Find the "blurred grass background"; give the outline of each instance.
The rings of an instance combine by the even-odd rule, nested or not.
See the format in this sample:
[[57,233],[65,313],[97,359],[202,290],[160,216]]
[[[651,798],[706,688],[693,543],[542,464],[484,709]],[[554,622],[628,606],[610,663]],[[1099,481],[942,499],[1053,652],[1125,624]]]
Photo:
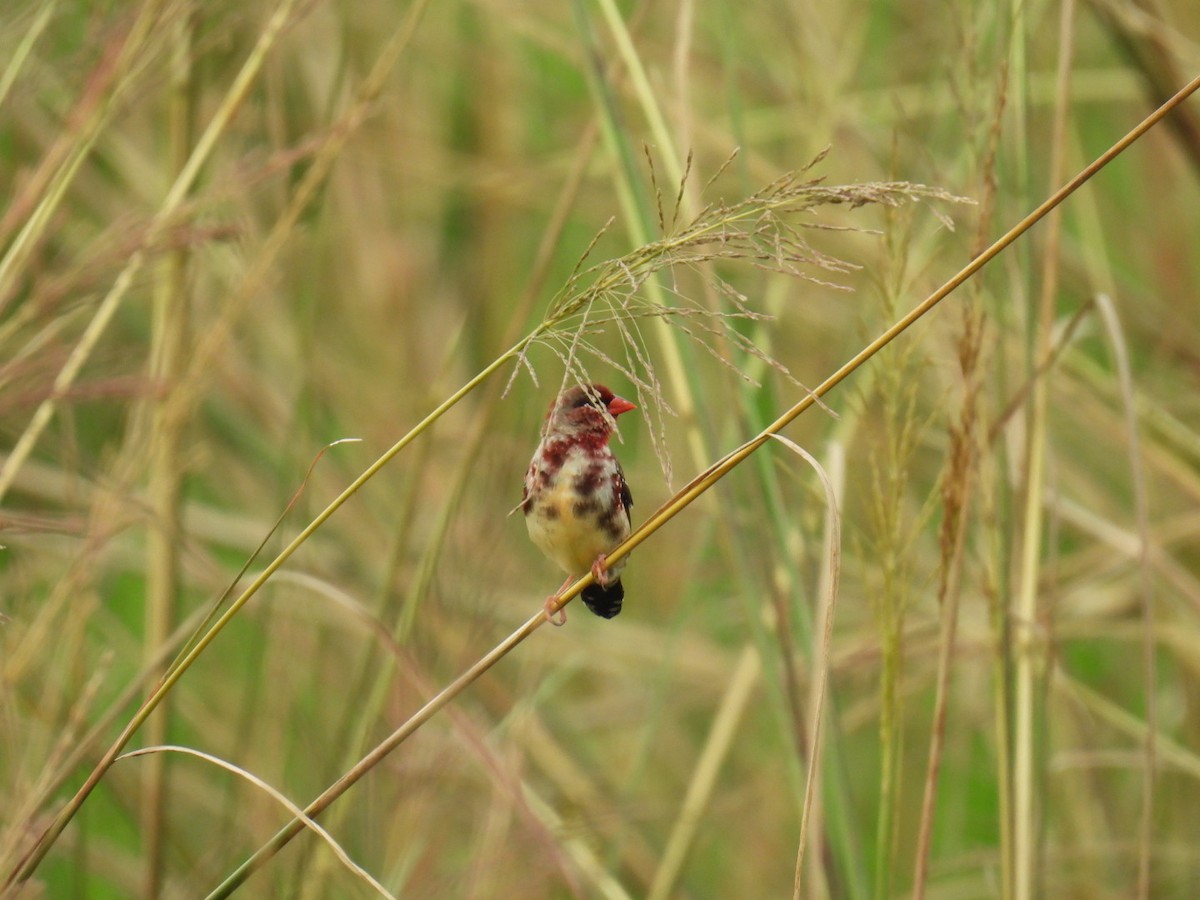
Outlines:
[[[817,210],[814,223],[879,230],[815,232],[813,245],[862,268],[829,278],[851,292],[728,262],[719,274],[775,320],[737,326],[809,387],[817,383],[1200,70],[1200,18],[1191,0],[991,4],[643,3],[36,3],[13,0],[0,12],[0,529],[0,860],[5,877],[89,771],[179,645],[179,625],[222,593],[287,508],[254,571],[402,433],[531,329],[608,219],[591,259],[620,256],[655,236],[652,171],[668,207],[692,152],[684,210],[746,196],[831,147],[816,172],[834,184],[899,179],[940,186],[976,205]],[[539,631],[321,817],[345,851],[396,895],[419,897],[1193,897],[1200,889],[1200,516],[1200,107],[1195,98],[896,344],[787,431],[820,460],[840,495],[840,590],[830,654],[819,651],[830,523],[820,480],[793,455],[771,446],[636,552],[626,570],[626,612],[604,623],[573,603],[567,628]],[[504,396],[505,370],[423,434],[318,532],[216,640],[134,741],[196,747],[260,777],[301,806],[535,610],[561,577],[508,517],[562,365],[537,349]],[[263,791],[197,758],[159,754],[114,765],[19,896],[203,896],[289,818]],[[681,414],[663,423],[676,487],[797,401],[801,390],[732,345],[713,346],[760,385],[646,327],[664,398]],[[248,896],[343,897],[373,894],[307,833],[246,885]],[[642,517],[671,494],[645,418],[627,417],[619,450]],[[812,732],[814,670],[830,671],[820,781],[800,880],[795,867]],[[674,284],[706,305],[721,303],[685,271]],[[294,506],[287,506],[323,446],[353,436],[323,455]],[[632,385],[596,364],[591,373],[621,392]]]

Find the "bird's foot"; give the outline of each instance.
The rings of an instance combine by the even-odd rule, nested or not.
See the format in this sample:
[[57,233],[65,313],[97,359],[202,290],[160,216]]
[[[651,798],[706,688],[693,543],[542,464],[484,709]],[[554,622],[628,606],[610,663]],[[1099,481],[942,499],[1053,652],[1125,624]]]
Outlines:
[[591,573],[595,581],[602,587],[607,589],[611,584],[610,574],[607,569],[607,564],[606,555],[602,553],[598,555],[591,568]]
[[574,578],[568,577],[556,593],[546,598],[544,605],[544,611],[547,621],[554,626],[559,627],[566,624],[567,619],[564,607],[560,607],[558,603],[563,591],[573,582]]
[[544,606],[544,610],[547,621],[551,624],[557,627],[566,624],[566,614],[564,609],[557,606],[559,596],[556,594],[546,598]]

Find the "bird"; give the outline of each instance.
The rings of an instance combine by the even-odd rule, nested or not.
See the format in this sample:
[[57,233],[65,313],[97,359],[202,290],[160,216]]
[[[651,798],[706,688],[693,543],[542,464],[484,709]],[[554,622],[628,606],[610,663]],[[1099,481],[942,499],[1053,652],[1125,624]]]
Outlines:
[[620,613],[625,593],[619,577],[625,558],[610,568],[605,555],[626,538],[631,530],[632,495],[623,471],[609,444],[619,416],[638,407],[599,383],[575,385],[561,392],[551,403],[541,430],[541,438],[525,477],[521,507],[531,541],[569,576],[557,592],[545,600],[546,619],[556,625],[566,624],[566,613],[557,606],[560,595],[575,579],[590,571],[595,579],[580,594],[589,611],[608,620]]

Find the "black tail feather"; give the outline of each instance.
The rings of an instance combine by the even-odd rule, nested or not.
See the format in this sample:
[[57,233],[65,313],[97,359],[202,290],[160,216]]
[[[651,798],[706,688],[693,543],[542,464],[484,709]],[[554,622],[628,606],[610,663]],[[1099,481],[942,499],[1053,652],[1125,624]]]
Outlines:
[[621,612],[624,593],[622,584],[619,579],[612,583],[606,588],[597,583],[590,584],[582,590],[581,595],[583,602],[592,613],[609,620]]

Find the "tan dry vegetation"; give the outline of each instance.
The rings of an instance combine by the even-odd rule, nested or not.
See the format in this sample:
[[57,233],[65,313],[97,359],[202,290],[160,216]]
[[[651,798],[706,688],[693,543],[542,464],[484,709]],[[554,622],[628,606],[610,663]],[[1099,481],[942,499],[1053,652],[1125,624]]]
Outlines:
[[[945,4],[917,12],[863,3],[478,3],[48,4],[16,1],[0,18],[0,749],[0,879],[18,896],[192,896],[231,891],[258,850],[248,896],[609,897],[1192,897],[1197,889],[1200,597],[1200,365],[1200,100],[1187,101],[1061,207],[785,429],[795,448],[773,440],[637,547],[626,571],[626,611],[605,623],[573,603],[565,630],[528,627],[558,576],[509,517],[546,404],[569,368],[638,393],[642,415],[622,418],[621,454],[643,522],[683,483],[771,424],[872,340],[1200,71],[1200,24],[1190,3]],[[292,814],[350,773],[356,781],[278,855],[261,850]],[[522,640],[417,730],[410,716],[511,634]],[[191,654],[143,725],[137,705],[186,645]],[[111,761],[132,721],[132,748],[170,744],[210,754],[154,753]],[[233,583],[210,644],[188,640]],[[776,220],[763,185],[800,189]],[[327,504],[364,473],[374,474],[326,520]],[[278,556],[319,515],[309,540]],[[443,415],[397,443],[450,398]]]

